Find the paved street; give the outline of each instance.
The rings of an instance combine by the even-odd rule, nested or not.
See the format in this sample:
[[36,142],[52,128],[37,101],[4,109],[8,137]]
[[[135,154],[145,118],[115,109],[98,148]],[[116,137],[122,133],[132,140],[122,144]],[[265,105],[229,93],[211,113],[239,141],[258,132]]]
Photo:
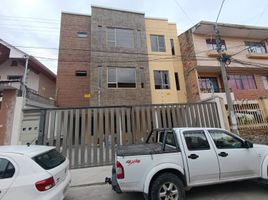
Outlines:
[[[268,187],[254,182],[250,182],[241,182],[224,184],[212,186],[202,187],[192,189],[191,191],[187,192],[187,200],[267,200],[268,196]],[[98,200],[143,200],[142,194],[135,193],[121,194],[117,194],[111,190],[110,185],[96,185],[98,186],[81,187],[77,187],[71,188],[67,194],[67,197],[63,200],[87,200],[91,199]]]

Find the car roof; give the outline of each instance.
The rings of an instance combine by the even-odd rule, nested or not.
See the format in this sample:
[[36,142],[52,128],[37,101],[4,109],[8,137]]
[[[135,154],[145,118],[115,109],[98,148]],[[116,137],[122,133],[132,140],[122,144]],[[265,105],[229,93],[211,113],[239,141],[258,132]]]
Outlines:
[[26,145],[3,145],[5,146],[0,146],[0,154],[2,153],[6,154],[10,154],[11,153],[25,155],[30,157],[34,157],[35,156],[43,153],[55,148],[56,147],[51,146],[33,145],[28,146]]
[[172,128],[175,130],[180,131],[195,130],[225,130],[221,128],[217,128],[203,127],[180,127],[178,128]]

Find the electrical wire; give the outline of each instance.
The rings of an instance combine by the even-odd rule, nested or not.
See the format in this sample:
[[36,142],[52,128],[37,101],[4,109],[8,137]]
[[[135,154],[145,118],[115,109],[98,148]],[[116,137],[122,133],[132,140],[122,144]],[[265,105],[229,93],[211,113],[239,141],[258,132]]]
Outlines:
[[217,24],[219,18],[222,11],[223,6],[226,0],[223,0],[220,7],[217,17],[215,23]]
[[180,4],[178,0],[174,0],[174,1],[176,4],[184,14],[189,21],[193,24],[194,24],[192,19],[191,18],[183,8]]

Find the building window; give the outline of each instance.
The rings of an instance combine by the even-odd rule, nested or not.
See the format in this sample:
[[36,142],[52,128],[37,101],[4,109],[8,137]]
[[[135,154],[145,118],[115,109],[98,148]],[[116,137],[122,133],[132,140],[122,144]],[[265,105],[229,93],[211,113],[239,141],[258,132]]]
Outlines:
[[170,89],[169,80],[169,76],[168,71],[161,71],[155,70],[154,72],[155,88],[156,89]]
[[165,46],[165,40],[163,35],[150,35],[151,46],[151,50],[154,52],[164,52],[166,51]]
[[117,47],[130,48],[134,48],[134,37],[133,30],[127,29],[111,28],[107,28],[107,38],[108,46],[111,47]]
[[144,88],[145,86],[145,73],[144,68],[140,68],[140,74],[141,84],[141,88]]
[[11,66],[18,66],[18,62],[16,60],[12,60],[11,63],[10,67]]
[[232,90],[237,90],[252,89],[256,89],[256,85],[255,80],[253,75],[230,75],[228,80],[229,86]]
[[[217,46],[216,41],[215,39],[206,39],[206,42],[208,50],[217,50]],[[225,42],[225,40],[221,40],[221,50],[227,50]]]
[[208,93],[219,92],[219,88],[217,78],[215,77],[200,77],[199,80],[199,87],[201,91],[201,92]]
[[77,37],[82,38],[87,38],[88,37],[88,33],[86,32],[77,32]]
[[108,67],[108,88],[136,88],[136,69],[134,68],[128,68],[112,67]]
[[175,53],[174,40],[172,39],[170,39],[170,42],[172,55],[175,55]]
[[23,77],[24,76],[16,75],[8,75],[7,78],[8,80],[13,81],[22,81]]
[[141,48],[142,44],[142,40],[141,37],[142,39],[141,32],[139,29],[137,32],[137,48]]
[[76,70],[75,73],[76,76],[87,76],[87,71],[81,70]]
[[254,53],[263,54],[267,53],[267,51],[264,43],[256,42],[245,42],[246,47],[248,52],[250,53]]
[[174,76],[175,75],[176,88],[178,92],[180,89],[179,77],[177,72],[175,72]]
[[264,86],[265,89],[268,90],[268,75],[264,76],[262,76],[262,78]]

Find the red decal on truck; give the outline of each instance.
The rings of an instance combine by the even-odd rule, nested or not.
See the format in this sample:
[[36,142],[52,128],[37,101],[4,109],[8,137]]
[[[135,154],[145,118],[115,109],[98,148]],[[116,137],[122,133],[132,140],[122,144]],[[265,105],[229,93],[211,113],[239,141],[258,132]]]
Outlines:
[[140,160],[136,159],[134,160],[128,160],[127,159],[126,164],[128,164],[128,166],[132,165],[133,164],[139,164],[140,162]]

